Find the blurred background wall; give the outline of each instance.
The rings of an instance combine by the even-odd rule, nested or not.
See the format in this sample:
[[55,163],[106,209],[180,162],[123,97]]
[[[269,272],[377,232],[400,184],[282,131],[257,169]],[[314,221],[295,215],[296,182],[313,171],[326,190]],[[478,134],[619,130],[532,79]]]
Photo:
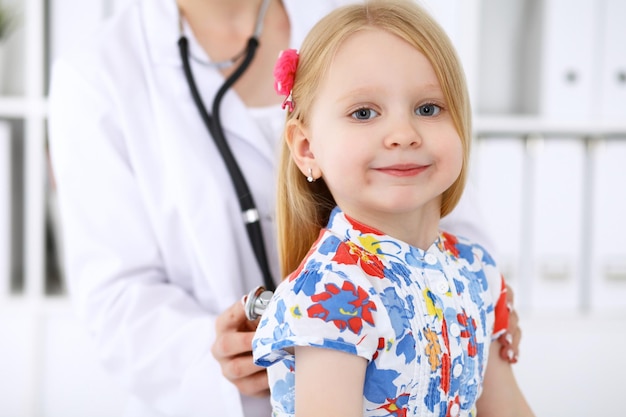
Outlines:
[[[625,415],[617,376],[626,374],[626,366],[618,353],[626,343],[626,176],[626,22],[626,0],[422,0],[449,32],[464,62],[473,101],[475,138],[471,177],[498,262],[515,291],[523,334],[520,361],[514,368],[520,384],[538,416],[572,416]],[[101,368],[91,342],[75,320],[64,284],[53,181],[47,161],[46,117],[49,68],[54,59],[97,28],[98,24],[133,0],[0,0],[0,5],[15,13],[14,27],[0,42],[0,417],[90,417],[119,415],[126,397]]]

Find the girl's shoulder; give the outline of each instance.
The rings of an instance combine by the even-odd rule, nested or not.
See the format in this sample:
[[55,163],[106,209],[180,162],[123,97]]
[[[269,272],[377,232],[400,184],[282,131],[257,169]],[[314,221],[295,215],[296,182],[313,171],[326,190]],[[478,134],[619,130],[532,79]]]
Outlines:
[[495,304],[500,300],[504,286],[503,282],[503,277],[494,259],[486,248],[479,243],[461,236],[457,236],[447,232],[441,232],[440,244],[451,257],[457,262],[461,263],[464,270],[475,275],[485,285],[485,289],[490,293]]
[[[377,349],[380,330],[375,327],[376,317],[385,321],[376,313],[385,311],[379,299],[372,290],[372,285],[367,273],[359,264],[348,259],[345,255],[349,250],[349,241],[345,241],[328,231],[324,231],[296,271],[289,275],[277,288],[261,320],[253,342],[256,364],[267,366],[279,360],[292,357],[288,348],[295,346],[320,346],[362,356],[369,360]],[[382,331],[391,331],[391,325],[384,325]]]
[[483,266],[496,267],[496,263],[493,257],[485,247],[476,241],[457,235],[445,231],[441,231],[440,236],[440,248],[445,251],[454,258],[465,261],[472,265],[479,263]]
[[375,272],[363,267],[362,261],[367,254],[363,249],[347,239],[343,239],[330,230],[325,229],[296,270],[291,273],[285,280],[299,286],[304,282],[313,279],[316,283],[321,281],[325,283],[334,282],[367,280],[367,275]]

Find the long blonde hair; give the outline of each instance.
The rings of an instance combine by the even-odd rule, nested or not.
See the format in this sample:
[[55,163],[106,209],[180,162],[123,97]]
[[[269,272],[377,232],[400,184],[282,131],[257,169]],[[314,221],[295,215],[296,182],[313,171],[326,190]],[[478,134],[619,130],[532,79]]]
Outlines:
[[[292,93],[295,109],[287,115],[287,122],[294,119],[307,126],[317,90],[328,70],[338,49],[349,36],[366,28],[378,28],[401,38],[425,55],[433,67],[440,83],[451,116],[464,148],[462,169],[458,178],[442,195],[441,217],[446,215],[457,205],[465,186],[471,136],[471,111],[464,73],[452,43],[440,25],[423,9],[411,0],[370,0],[362,4],[343,7],[332,12],[314,26],[302,44]],[[322,178],[310,184],[292,159],[288,144],[283,139],[278,176],[277,217],[280,265],[283,277],[295,270],[319,235],[320,229],[326,226],[331,211],[335,206],[335,202]]]

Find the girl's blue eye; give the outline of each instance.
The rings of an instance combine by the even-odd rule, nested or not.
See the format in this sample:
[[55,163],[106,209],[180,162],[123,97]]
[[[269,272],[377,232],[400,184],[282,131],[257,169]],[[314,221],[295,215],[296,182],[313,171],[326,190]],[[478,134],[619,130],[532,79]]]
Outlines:
[[378,115],[379,114],[375,111],[371,109],[367,108],[362,108],[355,111],[351,114],[352,117],[358,120],[368,120]]
[[421,116],[428,116],[428,117],[437,115],[441,111],[441,107],[435,104],[429,103],[431,104],[427,104],[420,106],[416,109],[416,113]]

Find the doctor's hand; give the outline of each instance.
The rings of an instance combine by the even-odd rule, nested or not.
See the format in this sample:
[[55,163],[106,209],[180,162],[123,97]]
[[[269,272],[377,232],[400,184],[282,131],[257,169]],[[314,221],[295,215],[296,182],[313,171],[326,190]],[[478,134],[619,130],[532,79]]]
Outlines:
[[256,397],[264,397],[269,395],[269,385],[265,368],[257,366],[253,363],[251,347],[254,333],[259,321],[249,321],[245,316],[244,309],[241,302],[236,302],[218,317],[216,323],[216,339],[211,350],[214,357],[220,364],[223,375],[237,387],[241,394]]
[[506,332],[497,339],[500,344],[500,357],[511,364],[514,364],[518,362],[519,348],[521,337],[521,329],[519,326],[519,318],[515,309],[514,308],[514,293],[510,286],[506,283],[506,299],[509,312],[509,324]]

